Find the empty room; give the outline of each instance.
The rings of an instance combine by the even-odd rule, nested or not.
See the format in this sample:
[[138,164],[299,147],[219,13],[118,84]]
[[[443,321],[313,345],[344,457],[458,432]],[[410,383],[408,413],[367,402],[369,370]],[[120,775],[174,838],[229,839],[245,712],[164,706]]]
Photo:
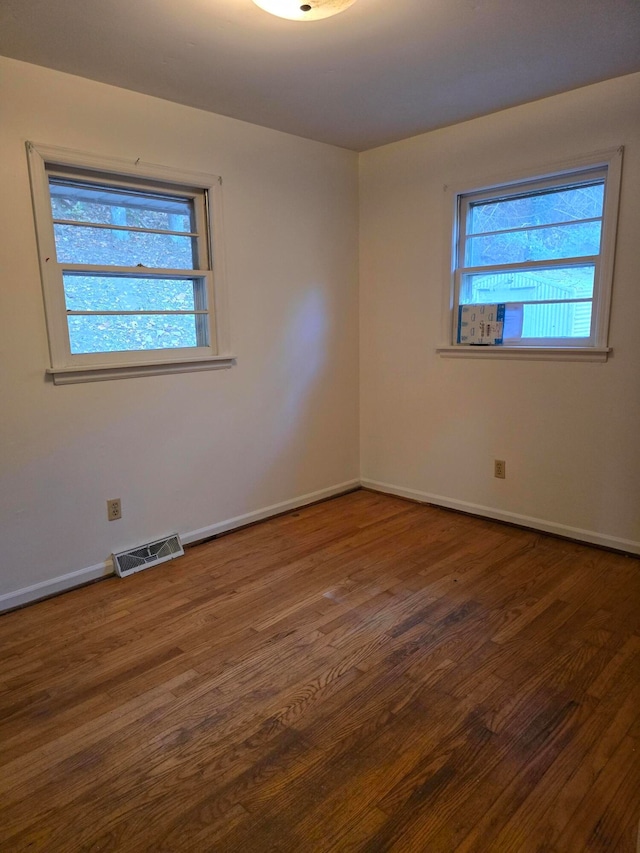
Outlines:
[[640,2],[634,0],[165,0],[0,0],[0,393],[0,849],[5,852],[172,851],[231,853],[637,853],[640,804]]

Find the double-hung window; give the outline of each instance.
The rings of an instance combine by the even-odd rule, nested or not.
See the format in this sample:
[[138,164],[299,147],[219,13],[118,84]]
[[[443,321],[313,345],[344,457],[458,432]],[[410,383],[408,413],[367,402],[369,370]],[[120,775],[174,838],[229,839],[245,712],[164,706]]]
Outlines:
[[499,342],[504,349],[543,350],[562,355],[582,351],[588,354],[597,350],[606,353],[621,162],[621,151],[613,151],[559,171],[456,193],[453,235],[452,344],[461,347],[463,318],[476,315],[470,310],[462,311],[461,306],[490,306],[503,321]]
[[218,314],[223,310],[220,279],[223,273],[215,255],[222,249],[213,232],[213,211],[219,204],[219,179],[155,167],[100,160],[70,152],[30,145],[29,149],[36,224],[51,357],[51,371],[56,381],[74,381],[228,365],[231,357],[219,356],[224,330]]

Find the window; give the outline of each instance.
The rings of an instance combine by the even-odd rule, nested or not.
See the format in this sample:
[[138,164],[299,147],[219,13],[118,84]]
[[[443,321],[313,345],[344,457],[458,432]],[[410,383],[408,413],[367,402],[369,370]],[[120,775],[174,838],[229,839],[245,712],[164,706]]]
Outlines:
[[453,235],[453,345],[462,349],[460,329],[461,306],[495,306],[504,318],[501,348],[509,349],[583,352],[606,351],[621,162],[621,149],[548,174],[456,193]]
[[219,354],[226,349],[220,258],[221,242],[215,233],[219,216],[219,178],[130,163],[115,162],[29,144],[29,149],[34,206],[51,357],[51,372],[56,382],[81,381],[127,375],[229,366],[233,357]]

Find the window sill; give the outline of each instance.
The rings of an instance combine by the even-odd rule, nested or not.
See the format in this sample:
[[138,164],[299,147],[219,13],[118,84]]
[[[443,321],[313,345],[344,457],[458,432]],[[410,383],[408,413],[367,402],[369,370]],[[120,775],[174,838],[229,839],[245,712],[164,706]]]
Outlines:
[[230,368],[236,364],[236,356],[227,355],[175,361],[101,365],[55,368],[46,369],[46,374],[51,376],[55,385],[62,385],[127,378],[135,378],[152,375],[183,373]]
[[491,346],[448,345],[436,348],[438,355],[445,358],[502,359],[557,361],[606,362],[612,350],[608,347],[525,347]]

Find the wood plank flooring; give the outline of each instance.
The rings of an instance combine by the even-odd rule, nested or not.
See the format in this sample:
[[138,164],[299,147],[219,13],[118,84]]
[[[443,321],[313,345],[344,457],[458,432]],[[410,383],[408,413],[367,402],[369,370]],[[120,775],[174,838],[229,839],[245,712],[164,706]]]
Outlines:
[[185,557],[124,580],[111,579],[0,617],[0,850],[5,851],[181,851],[343,853],[347,851],[421,853],[635,853],[640,809],[640,560],[361,490],[236,532],[187,551]]

